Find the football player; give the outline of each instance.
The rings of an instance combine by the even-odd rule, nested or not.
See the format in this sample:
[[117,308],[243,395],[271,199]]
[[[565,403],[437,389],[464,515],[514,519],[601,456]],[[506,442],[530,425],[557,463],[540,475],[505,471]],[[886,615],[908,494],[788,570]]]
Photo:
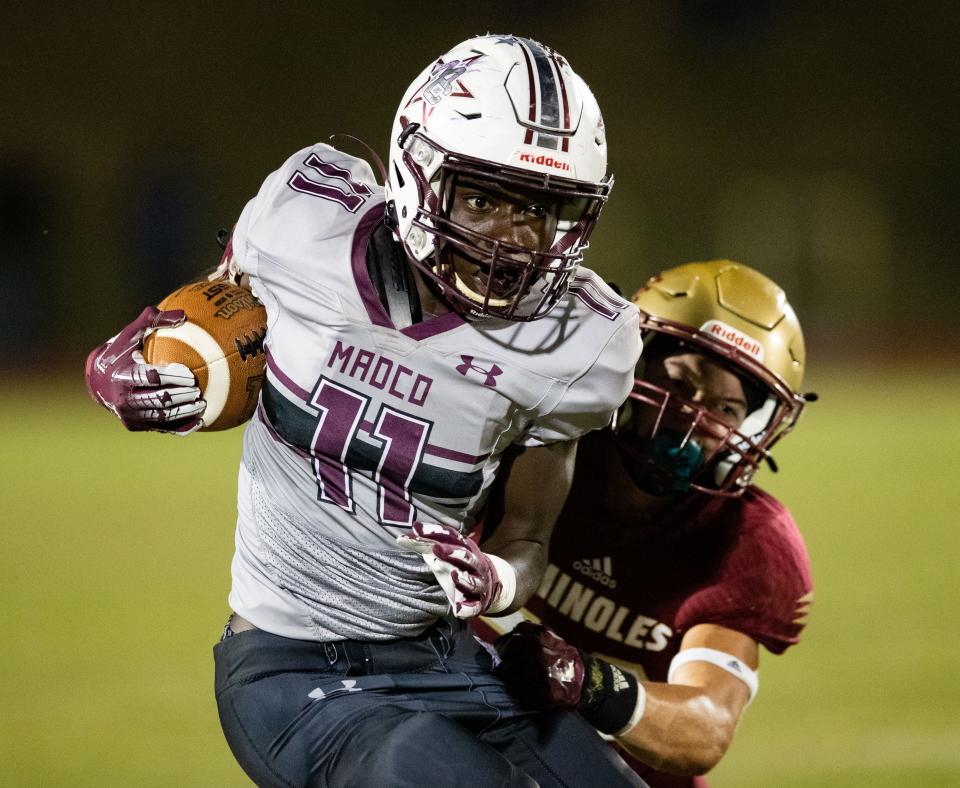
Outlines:
[[[704,786],[701,774],[713,767],[728,749],[739,718],[756,693],[759,645],[778,655],[799,640],[812,600],[810,567],[801,535],[785,506],[753,484],[755,470],[764,463],[773,464],[769,449],[792,429],[808,398],[799,394],[806,360],[800,325],[782,290],[768,278],[742,264],[723,260],[679,266],[654,277],[632,299],[640,314],[645,346],[635,385],[615,427],[592,433],[580,442],[573,486],[549,544],[549,565],[540,588],[523,610],[527,620],[496,643],[504,662],[499,669],[517,698],[532,708],[576,707],[603,733],[613,737],[651,787]],[[512,626],[509,619],[483,619],[488,639]]]
[[[519,708],[492,671],[492,656],[474,641],[465,619],[516,610],[538,586],[546,564],[546,541],[571,482],[576,441],[585,432],[606,425],[628,394],[641,345],[637,311],[579,262],[611,187],[602,117],[591,91],[560,54],[528,38],[489,35],[467,40],[427,66],[403,96],[393,124],[385,189],[366,162],[321,143],[300,151],[269,176],[238,218],[218,274],[248,285],[267,309],[267,372],[256,414],[246,428],[239,476],[238,521],[229,600],[233,613],[215,652],[217,701],[225,736],[245,772],[260,785],[627,785],[638,779],[579,716],[569,711],[532,714]],[[203,402],[189,370],[145,364],[141,352],[144,333],[182,321],[183,313],[151,310],[91,354],[86,369],[90,392],[130,429],[189,433],[201,425]],[[501,529],[482,551],[469,536],[506,449],[517,444],[527,449],[512,470]]]

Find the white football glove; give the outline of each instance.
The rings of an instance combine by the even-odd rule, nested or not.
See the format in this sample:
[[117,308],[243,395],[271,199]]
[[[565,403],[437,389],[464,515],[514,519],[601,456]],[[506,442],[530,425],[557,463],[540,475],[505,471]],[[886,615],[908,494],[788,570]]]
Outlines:
[[419,553],[436,578],[447,597],[456,618],[467,619],[487,613],[497,613],[507,608],[512,603],[516,590],[516,575],[511,565],[500,557],[483,552],[473,540],[461,534],[453,527],[441,524],[415,522],[412,528],[414,534],[397,536],[397,543],[405,549]]

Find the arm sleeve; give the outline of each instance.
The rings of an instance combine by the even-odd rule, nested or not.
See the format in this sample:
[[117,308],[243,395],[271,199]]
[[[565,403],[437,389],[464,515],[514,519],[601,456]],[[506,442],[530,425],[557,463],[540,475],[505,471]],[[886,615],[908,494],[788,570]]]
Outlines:
[[620,324],[603,345],[584,370],[568,384],[560,387],[554,406],[546,413],[535,420],[518,442],[523,446],[534,447],[578,438],[589,431],[607,426],[633,387],[634,371],[642,348],[638,312],[631,308],[623,313],[618,320]]

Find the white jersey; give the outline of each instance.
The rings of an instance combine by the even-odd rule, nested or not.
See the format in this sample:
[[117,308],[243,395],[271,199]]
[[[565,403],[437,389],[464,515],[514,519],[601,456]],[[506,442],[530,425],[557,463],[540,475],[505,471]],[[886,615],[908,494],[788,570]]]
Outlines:
[[641,345],[637,312],[590,271],[582,268],[564,299],[547,317],[525,324],[489,318],[470,322],[451,312],[399,330],[394,327],[368,275],[365,256],[371,233],[384,216],[384,196],[367,163],[320,143],[297,153],[267,178],[258,195],[246,205],[233,233],[232,255],[268,311],[267,372],[257,413],[246,428],[238,503],[239,514],[230,606],[258,627],[283,636],[323,641],[340,639],[381,640],[417,634],[449,611],[446,597],[419,555],[398,548],[394,539],[415,521],[442,522],[470,531],[504,451],[512,442],[534,447],[574,438],[606,424],[629,392]]

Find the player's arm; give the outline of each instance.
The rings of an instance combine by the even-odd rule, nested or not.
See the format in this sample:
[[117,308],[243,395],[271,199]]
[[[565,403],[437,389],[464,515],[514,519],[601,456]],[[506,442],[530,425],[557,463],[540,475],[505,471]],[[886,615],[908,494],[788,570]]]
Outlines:
[[503,661],[498,671],[512,693],[524,705],[534,708],[576,707],[599,731],[612,735],[636,757],[661,771],[683,774],[702,774],[713,768],[727,751],[740,717],[756,689],[757,643],[750,637],[730,629],[710,624],[695,625],[687,632],[671,667],[670,683],[641,680],[638,675],[574,648],[546,627],[525,622],[496,642]]
[[483,544],[483,549],[508,562],[516,574],[516,592],[510,605],[497,612],[506,613],[519,609],[536,591],[546,568],[550,536],[568,495],[572,483],[577,441],[570,440],[537,447],[524,449],[514,460],[505,484],[503,495],[503,513],[495,532]]
[[251,289],[249,273],[244,272],[234,252],[233,234],[222,228],[218,233],[217,240],[223,250],[221,258],[217,267],[203,274],[209,281],[224,280],[249,290]]
[[481,548],[474,540],[448,525],[432,523],[414,523],[412,535],[398,536],[399,545],[422,555],[449,599],[455,616],[466,619],[484,614],[491,615],[504,614],[519,609],[537,588],[546,566],[548,543],[552,529],[570,489],[573,474],[576,440],[571,440],[525,449],[514,462],[504,492],[503,513],[495,534]]
[[[182,310],[160,310],[150,305],[140,315],[117,334],[90,352],[85,363],[85,379],[88,392],[95,401],[116,415],[127,430],[134,431],[155,431],[186,435],[200,428],[205,405],[194,374],[183,364],[155,365],[146,363],[142,353],[146,336],[160,328],[172,328],[184,323],[185,316]],[[242,271],[234,253],[232,235],[221,229],[217,238],[224,250],[218,266],[198,276],[197,280],[225,280],[250,290],[249,276]]]
[[[618,741],[641,760],[660,770],[683,774],[702,774],[713,768],[728,750],[741,715],[751,699],[752,691],[748,683],[758,667],[759,652],[756,641],[744,634],[717,625],[703,624],[691,628],[684,637],[668,683],[643,681],[644,707],[641,718],[617,736]],[[726,667],[698,659],[685,660],[698,655],[709,656],[725,663]]]

